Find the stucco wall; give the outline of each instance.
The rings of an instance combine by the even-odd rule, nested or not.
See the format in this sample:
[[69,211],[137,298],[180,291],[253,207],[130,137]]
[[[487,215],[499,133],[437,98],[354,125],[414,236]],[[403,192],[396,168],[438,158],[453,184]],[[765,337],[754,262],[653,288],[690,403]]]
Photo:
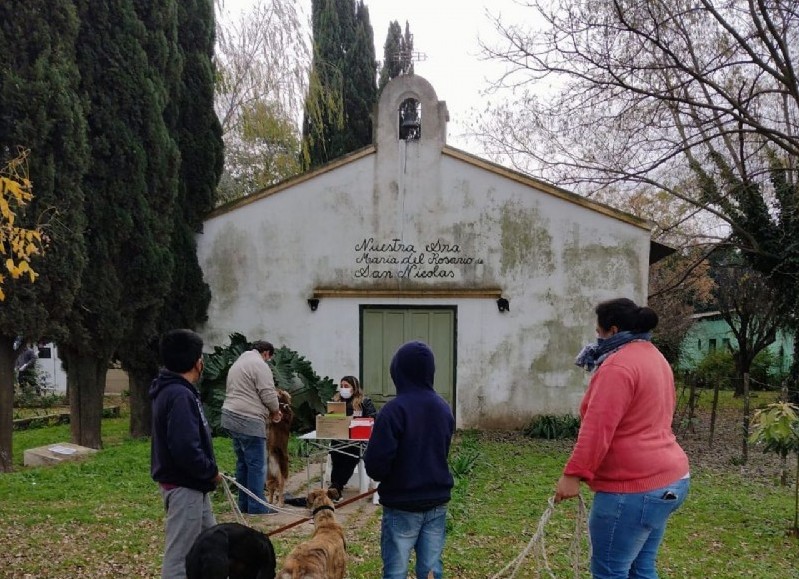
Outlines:
[[[213,293],[208,322],[202,330],[209,347],[224,343],[232,331],[285,344],[307,356],[318,373],[337,378],[360,370],[359,305],[453,305],[457,307],[456,417],[459,428],[515,428],[525,426],[534,414],[575,412],[588,380],[572,361],[583,344],[594,337],[593,306],[600,300],[624,295],[642,302],[646,294],[649,232],[639,224],[595,210],[588,202],[577,202],[534,187],[519,176],[488,168],[443,145],[439,132],[422,141],[398,142],[390,133],[393,116],[383,116],[376,151],[368,150],[292,185],[210,218],[198,240],[199,259]],[[350,290],[452,290],[454,297],[323,297],[316,313],[305,302],[318,288]],[[510,303],[510,312],[500,313],[494,300],[457,297],[457,291],[499,287]],[[405,99],[409,87],[401,86],[381,99]],[[444,119],[446,109],[430,106],[435,94],[422,104]]]

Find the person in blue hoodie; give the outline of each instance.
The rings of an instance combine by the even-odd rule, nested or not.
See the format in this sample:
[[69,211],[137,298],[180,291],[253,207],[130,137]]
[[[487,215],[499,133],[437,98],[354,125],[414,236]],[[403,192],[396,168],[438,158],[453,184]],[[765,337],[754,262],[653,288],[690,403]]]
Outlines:
[[435,366],[433,351],[423,342],[414,341],[402,345],[391,360],[390,372],[397,391],[396,397],[385,404],[378,414],[364,457],[366,472],[374,480],[379,481],[379,496],[383,511],[381,527],[381,553],[384,579],[406,579],[411,549],[416,551],[416,577],[427,578],[431,571],[436,579],[443,577],[442,555],[446,534],[446,511],[454,481],[448,466],[448,455],[455,426],[452,409],[435,391],[433,385]]
[[165,528],[165,547],[161,579],[185,579],[185,558],[195,540],[203,530],[215,525],[209,494],[221,480],[213,450],[211,434],[195,384],[199,381],[203,371],[202,338],[192,330],[178,329],[167,332],[162,336],[159,347],[163,367],[151,385],[149,393],[152,403],[151,477],[159,484],[166,513]]

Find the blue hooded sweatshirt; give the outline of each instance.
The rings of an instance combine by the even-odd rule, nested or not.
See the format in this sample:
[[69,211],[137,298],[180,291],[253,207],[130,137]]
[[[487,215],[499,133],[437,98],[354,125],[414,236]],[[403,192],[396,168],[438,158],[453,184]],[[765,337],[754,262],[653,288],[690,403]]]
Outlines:
[[203,492],[209,492],[215,488],[214,479],[218,472],[213,450],[210,428],[204,415],[198,392],[193,385],[178,374],[162,369],[151,385],[149,392],[152,403],[151,476],[156,482],[194,489]]
[[448,502],[453,482],[447,460],[455,425],[453,414],[448,404],[435,391],[433,385],[435,366],[433,353],[425,343],[415,341],[404,344],[394,355],[389,369],[398,395],[383,406],[379,412],[364,457],[366,471],[371,478],[380,482],[379,489],[380,503],[387,507],[410,511],[423,511]]

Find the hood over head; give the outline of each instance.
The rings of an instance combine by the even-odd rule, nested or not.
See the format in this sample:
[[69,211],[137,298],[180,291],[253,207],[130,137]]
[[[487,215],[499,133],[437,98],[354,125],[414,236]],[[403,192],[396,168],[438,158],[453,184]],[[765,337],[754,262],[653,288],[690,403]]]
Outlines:
[[390,374],[396,386],[398,393],[412,389],[426,389],[433,390],[435,369],[435,360],[432,350],[424,343],[420,341],[412,341],[401,346],[394,355],[390,368]]
[[151,383],[149,391],[149,397],[154,400],[158,395],[161,392],[169,386],[176,383],[184,387],[195,390],[195,387],[179,374],[175,373],[164,368],[162,368],[157,376]]

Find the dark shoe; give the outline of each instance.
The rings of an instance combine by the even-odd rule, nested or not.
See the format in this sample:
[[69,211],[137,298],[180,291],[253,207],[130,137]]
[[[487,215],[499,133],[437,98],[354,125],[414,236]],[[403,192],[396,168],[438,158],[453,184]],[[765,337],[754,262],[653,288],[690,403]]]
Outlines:
[[291,497],[285,499],[285,504],[298,507],[307,507],[307,497]]
[[343,489],[336,487],[330,487],[327,492],[328,496],[334,503],[338,503],[341,499],[343,494]]

